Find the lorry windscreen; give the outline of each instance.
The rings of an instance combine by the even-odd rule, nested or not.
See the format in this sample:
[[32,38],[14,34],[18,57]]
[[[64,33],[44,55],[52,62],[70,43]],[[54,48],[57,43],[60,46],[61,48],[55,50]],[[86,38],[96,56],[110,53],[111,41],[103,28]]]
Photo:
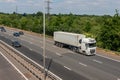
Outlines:
[[96,43],[89,43],[88,45],[90,48],[95,47],[96,47]]

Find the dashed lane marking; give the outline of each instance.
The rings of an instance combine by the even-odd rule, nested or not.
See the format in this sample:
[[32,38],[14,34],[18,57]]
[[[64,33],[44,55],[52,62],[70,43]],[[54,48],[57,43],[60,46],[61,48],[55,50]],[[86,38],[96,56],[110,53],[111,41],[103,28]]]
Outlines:
[[29,48],[29,50],[33,51],[32,50],[34,49]]
[[63,56],[61,54],[56,52],[56,55],[61,56]]
[[71,71],[72,70],[68,67],[65,66],[63,67]]
[[93,59],[93,61],[101,64],[104,63],[98,60]]
[[79,62],[80,65],[87,67],[87,65],[83,63]]

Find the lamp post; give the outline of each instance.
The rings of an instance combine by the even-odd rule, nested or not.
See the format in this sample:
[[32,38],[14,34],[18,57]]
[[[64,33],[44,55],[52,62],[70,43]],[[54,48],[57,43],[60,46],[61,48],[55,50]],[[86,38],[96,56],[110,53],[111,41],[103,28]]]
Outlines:
[[46,68],[45,61],[46,63],[45,57],[46,53],[45,48],[46,48],[45,43],[45,0],[43,0],[43,62],[44,72],[44,76],[43,80],[46,80],[46,75],[45,66]]

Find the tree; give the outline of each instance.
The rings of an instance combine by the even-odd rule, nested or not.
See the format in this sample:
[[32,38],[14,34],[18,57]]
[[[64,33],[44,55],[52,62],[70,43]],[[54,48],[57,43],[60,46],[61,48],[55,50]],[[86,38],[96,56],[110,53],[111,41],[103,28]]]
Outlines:
[[120,27],[120,22],[119,21],[120,17],[115,15],[119,14],[118,13],[114,15],[114,17],[106,19],[105,21],[104,19],[104,25],[101,29],[101,32],[99,36],[98,41],[101,41],[101,45],[100,46],[104,48],[113,50],[118,51],[119,51],[120,47],[120,41],[119,43],[120,37],[120,29],[119,25]]
[[87,32],[89,32],[92,26],[91,26],[90,22],[87,22],[85,25],[84,31]]

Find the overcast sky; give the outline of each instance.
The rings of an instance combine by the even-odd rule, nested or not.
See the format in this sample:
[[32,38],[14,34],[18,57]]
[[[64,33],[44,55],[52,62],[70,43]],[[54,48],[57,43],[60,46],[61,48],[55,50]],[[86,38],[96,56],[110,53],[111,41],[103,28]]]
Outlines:
[[[50,0],[51,2],[50,7],[51,5],[51,8],[50,13],[54,14],[63,13],[63,14],[70,13],[70,12],[74,14],[87,14],[94,15],[92,14],[97,15],[102,15],[106,14],[107,15],[111,15],[115,14],[115,9],[116,9],[120,10],[120,0]],[[16,5],[18,9],[18,13],[35,13],[39,11],[43,11],[43,0],[0,0],[0,12],[4,12],[11,13],[15,11],[16,9]]]

